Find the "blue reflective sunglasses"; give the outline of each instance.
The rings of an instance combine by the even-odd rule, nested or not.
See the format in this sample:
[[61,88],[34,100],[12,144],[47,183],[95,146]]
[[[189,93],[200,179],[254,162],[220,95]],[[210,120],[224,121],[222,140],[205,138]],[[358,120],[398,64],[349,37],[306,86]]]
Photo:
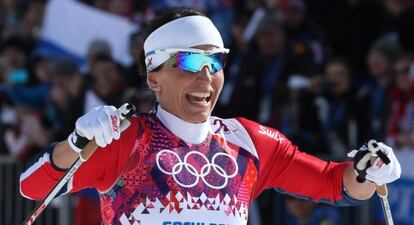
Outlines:
[[208,66],[207,67],[212,75],[224,68],[226,63],[227,58],[227,54],[225,53],[201,54],[202,53],[188,52],[180,51],[171,56],[167,63],[171,67],[186,71],[193,72],[191,73],[196,73],[202,70],[204,66]]
[[225,67],[227,60],[227,54],[230,49],[220,48],[209,50],[205,50],[190,48],[187,49],[165,49],[160,51],[167,52],[171,52],[169,59],[167,61],[168,66],[179,69],[185,71],[196,73],[202,70],[206,65],[212,75],[221,70]]

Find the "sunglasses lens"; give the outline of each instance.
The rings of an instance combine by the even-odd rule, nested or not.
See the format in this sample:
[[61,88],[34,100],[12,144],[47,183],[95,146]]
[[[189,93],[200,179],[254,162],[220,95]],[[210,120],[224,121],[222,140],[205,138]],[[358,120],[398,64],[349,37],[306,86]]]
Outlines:
[[227,57],[226,59],[227,54],[223,53],[218,53],[211,55],[214,60],[212,62],[211,66],[214,71],[215,69],[214,73],[219,71],[223,69],[225,67],[226,61]]
[[211,54],[207,55],[198,53],[190,52],[178,52],[170,58],[170,66],[183,70],[195,73],[199,72],[204,66],[207,66],[211,74],[213,74],[223,69],[224,68],[226,55],[225,53],[219,53]]

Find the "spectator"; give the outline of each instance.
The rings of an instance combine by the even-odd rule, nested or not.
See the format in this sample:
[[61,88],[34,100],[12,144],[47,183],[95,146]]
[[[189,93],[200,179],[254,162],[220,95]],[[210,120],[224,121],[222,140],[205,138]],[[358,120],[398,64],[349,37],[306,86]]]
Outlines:
[[393,36],[398,39],[399,43],[404,50],[409,51],[414,51],[414,45],[412,41],[414,37],[412,30],[412,28],[414,25],[414,2],[410,0],[406,1],[384,0],[382,1],[387,12],[386,14],[387,22],[385,25],[385,30],[389,36]]
[[286,29],[288,37],[292,43],[293,51],[299,55],[307,55],[312,58],[313,61],[316,65],[321,66],[326,62],[330,54],[328,45],[322,33],[316,25],[306,18],[306,8],[303,0],[278,0],[276,6],[278,18]]
[[0,73],[2,81],[10,85],[24,83],[28,80],[29,77],[25,68],[27,59],[26,50],[27,52],[27,44],[21,37],[17,36],[11,36],[6,38],[1,42],[0,51]]
[[13,34],[17,34],[18,32],[19,26],[21,22],[22,10],[20,4],[19,6],[19,1],[15,0],[7,0],[5,1],[1,1],[0,4],[0,26],[2,31],[2,35],[7,36]]
[[45,118],[49,123],[52,128],[54,136],[53,140],[58,140],[58,139],[68,135],[71,131],[73,127],[73,124],[78,116],[83,114],[84,110],[85,92],[85,85],[84,77],[81,75],[75,62],[69,59],[62,59],[55,62],[52,69],[52,84],[53,84],[51,92],[49,96],[48,103],[45,109]]
[[232,26],[231,32],[232,34],[232,50],[229,54],[228,60],[227,62],[228,66],[225,70],[227,75],[226,76],[226,82],[216,108],[215,111],[217,115],[229,116],[229,113],[225,111],[227,106],[233,93],[235,87],[235,83],[239,74],[243,64],[245,64],[247,59],[249,47],[248,43],[243,39],[243,35],[245,31],[248,21],[248,17],[239,17]]
[[394,75],[392,66],[398,53],[398,46],[390,41],[384,39],[380,39],[374,42],[367,57],[367,62],[371,80],[368,85],[368,89],[371,94],[372,113],[371,117],[371,129],[372,133],[371,137],[375,139],[381,140],[385,138],[386,124],[390,114],[391,105],[391,101],[389,93],[391,87],[394,81]]
[[95,39],[97,40],[92,41],[89,46],[88,48],[87,59],[87,64],[85,68],[82,68],[82,72],[87,73],[88,73],[93,69],[97,57],[104,56],[112,58],[112,52],[110,44],[107,41],[99,39]]
[[47,96],[49,94],[50,88],[49,59],[43,58],[37,58],[31,61],[31,65],[26,69],[12,70],[7,77],[9,77],[7,82],[0,84],[0,89],[9,95],[13,100],[17,104],[24,105],[30,108],[40,110],[44,107]]
[[146,87],[146,83],[144,81],[144,75],[145,71],[140,71],[140,69],[138,60],[141,56],[142,58],[143,50],[143,42],[142,37],[140,33],[134,33],[130,36],[129,43],[129,52],[132,57],[133,61],[132,65],[127,68],[126,67],[124,78],[125,84],[126,84],[128,88],[142,88]]
[[43,125],[40,119],[40,115],[34,110],[24,105],[14,104],[12,109],[14,113],[15,117],[14,123],[8,125],[5,130],[3,138],[7,148],[10,154],[15,160],[22,161],[27,160],[39,153],[39,151],[47,145],[47,143],[51,141],[50,137],[50,133],[44,129]]
[[322,129],[322,122],[318,112],[320,112],[319,108],[320,106],[319,101],[322,89],[322,77],[318,74],[314,74],[313,76],[307,77],[297,74],[292,74],[287,82],[288,90],[289,95],[280,108],[280,130],[285,133],[288,137],[296,142],[299,147],[308,153],[315,154],[325,155],[329,154],[325,146]]
[[28,1],[27,9],[22,19],[22,21],[21,25],[19,29],[19,33],[27,40],[33,45],[35,45],[37,40],[40,35],[40,29],[42,24],[45,8],[45,0],[30,0],[32,1]]
[[41,67],[35,59],[33,62],[33,71],[30,71],[26,63],[27,59],[26,50],[27,52],[27,43],[19,36],[9,36],[1,43],[0,50],[0,73],[1,77],[0,90],[3,96],[1,104],[1,137],[4,149],[7,149],[12,157],[17,160],[25,160],[36,154],[38,150],[45,146],[43,145],[50,141],[50,133],[44,129],[42,121],[40,120],[46,97],[49,91],[49,86],[46,75],[42,81],[36,72]]
[[414,126],[413,122],[414,116],[414,71],[409,71],[414,62],[413,56],[408,54],[402,54],[397,59],[394,65],[394,69],[396,74],[396,80],[395,84],[391,89],[392,109],[388,126],[387,141],[398,149],[405,149],[414,150]]
[[326,144],[332,156],[339,159],[346,159],[346,145],[352,148],[356,148],[366,142],[369,137],[370,117],[371,111],[369,101],[369,95],[358,87],[354,87],[352,70],[348,64],[342,59],[334,59],[326,64],[325,75],[326,91],[324,97],[326,104],[320,104],[320,108],[324,130],[324,136],[326,139]]
[[34,83],[46,84],[50,83],[52,78],[51,74],[53,66],[53,59],[52,59],[48,57],[37,55],[33,56],[32,56],[30,62],[29,60],[28,70],[31,77],[33,77]]
[[106,55],[100,55],[94,58],[94,63],[90,74],[92,81],[86,92],[85,99],[85,106],[84,111],[87,112],[93,108],[100,105],[109,104],[113,105],[120,106],[121,104],[120,100],[122,99],[124,84],[121,76],[121,72],[116,63],[111,58]]
[[246,56],[245,61],[250,63],[242,63],[239,71],[234,84],[234,90],[230,98],[230,104],[226,106],[228,112],[230,112],[234,115],[242,115],[252,119],[259,119],[259,121],[265,122],[269,119],[271,112],[274,93],[280,75],[284,64],[288,56],[289,52],[285,33],[279,22],[274,15],[267,15],[259,24],[253,45],[249,49]]
[[384,32],[385,21],[384,10],[381,2],[374,0],[341,0],[337,1],[325,0],[305,0],[306,4],[307,13],[310,18],[314,20],[317,24],[324,32],[334,55],[340,56],[344,56],[354,69],[357,74],[366,74],[366,67],[365,58],[373,41],[379,37]]

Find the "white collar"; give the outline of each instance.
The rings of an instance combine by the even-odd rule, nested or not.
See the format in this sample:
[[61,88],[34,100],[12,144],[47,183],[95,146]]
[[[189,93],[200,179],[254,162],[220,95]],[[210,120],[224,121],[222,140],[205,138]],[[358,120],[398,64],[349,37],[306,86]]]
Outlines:
[[209,119],[202,123],[190,123],[185,121],[166,111],[159,105],[157,110],[156,115],[160,120],[170,131],[181,139],[188,143],[195,144],[199,144],[203,142],[207,137],[209,133],[210,129]]

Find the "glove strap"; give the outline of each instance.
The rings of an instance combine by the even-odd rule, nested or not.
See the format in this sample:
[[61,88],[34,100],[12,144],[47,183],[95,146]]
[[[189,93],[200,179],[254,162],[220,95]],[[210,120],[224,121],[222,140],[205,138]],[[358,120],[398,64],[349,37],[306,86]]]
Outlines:
[[68,142],[73,151],[80,153],[82,150],[86,145],[89,141],[87,138],[79,134],[75,129],[68,137]]

